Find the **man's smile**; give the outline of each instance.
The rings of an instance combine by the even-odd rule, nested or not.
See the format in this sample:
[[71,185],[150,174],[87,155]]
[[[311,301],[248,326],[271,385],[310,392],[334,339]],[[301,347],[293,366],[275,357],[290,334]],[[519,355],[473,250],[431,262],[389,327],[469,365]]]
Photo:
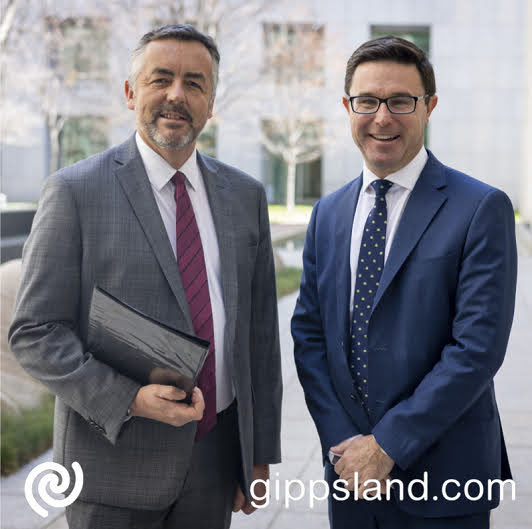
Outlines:
[[162,112],[158,115],[166,120],[167,120],[175,122],[190,122],[191,120],[189,116],[180,113],[172,112]]
[[382,142],[390,142],[395,140],[399,138],[401,136],[399,135],[393,135],[373,134],[369,134],[369,136],[375,140]]

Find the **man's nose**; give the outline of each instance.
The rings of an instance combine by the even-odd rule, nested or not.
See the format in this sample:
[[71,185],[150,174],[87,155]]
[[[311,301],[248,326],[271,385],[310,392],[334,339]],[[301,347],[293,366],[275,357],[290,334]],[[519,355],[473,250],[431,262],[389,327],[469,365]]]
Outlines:
[[389,110],[385,102],[381,102],[381,103],[377,111],[374,116],[375,122],[380,125],[384,125],[388,123],[389,123],[392,118],[392,115]]
[[176,78],[170,86],[167,93],[167,98],[172,101],[185,99],[185,93],[183,84],[181,80],[177,79]]

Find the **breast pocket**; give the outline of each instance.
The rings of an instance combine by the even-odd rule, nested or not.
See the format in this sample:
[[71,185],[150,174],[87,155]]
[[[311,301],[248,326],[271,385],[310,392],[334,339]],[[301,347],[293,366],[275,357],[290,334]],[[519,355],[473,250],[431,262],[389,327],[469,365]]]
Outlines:
[[421,249],[417,250],[414,250],[410,256],[409,261],[411,263],[422,263],[433,264],[437,265],[440,263],[446,263],[454,261],[458,261],[460,255],[456,252],[450,252],[446,253],[439,251],[436,249]]

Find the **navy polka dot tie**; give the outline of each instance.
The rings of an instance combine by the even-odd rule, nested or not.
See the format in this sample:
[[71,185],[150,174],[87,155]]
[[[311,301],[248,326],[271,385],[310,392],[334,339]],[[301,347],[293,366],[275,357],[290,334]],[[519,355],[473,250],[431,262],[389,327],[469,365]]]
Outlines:
[[351,349],[349,357],[349,365],[355,388],[361,398],[363,405],[367,407],[368,401],[368,341],[367,334],[369,317],[384,265],[387,219],[387,211],[385,195],[393,184],[389,181],[380,179],[372,182],[371,185],[376,192],[375,202],[367,218],[364,228],[357,267],[351,326]]

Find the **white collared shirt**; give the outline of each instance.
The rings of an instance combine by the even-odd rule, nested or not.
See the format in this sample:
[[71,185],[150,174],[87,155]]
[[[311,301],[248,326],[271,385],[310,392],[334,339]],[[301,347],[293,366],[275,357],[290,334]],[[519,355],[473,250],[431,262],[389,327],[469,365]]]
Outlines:
[[[407,165],[396,172],[386,176],[386,180],[393,182],[393,184],[385,195],[387,208],[387,221],[385,255],[386,261],[400,220],[409,197],[429,157],[426,150],[423,146],[416,156]],[[350,306],[350,313],[352,315],[354,294],[358,261],[364,226],[375,200],[375,192],[371,185],[372,181],[380,179],[370,171],[364,163],[363,172],[363,180],[354,217],[352,228],[350,254],[351,283]]]
[[[195,148],[193,153],[179,169],[186,177],[185,183],[195,215],[203,247],[213,319],[215,350],[216,374],[217,412],[222,411],[230,405],[234,398],[234,391],[229,370],[229,362],[225,359],[226,352],[224,348],[224,332],[226,319],[223,301],[219,246],[211,211],[202,175],[197,162],[197,152]],[[175,187],[171,180],[176,171],[168,162],[146,144],[137,131],[136,136],[136,142],[162,218],[177,263],[176,240],[176,204],[174,196]]]

